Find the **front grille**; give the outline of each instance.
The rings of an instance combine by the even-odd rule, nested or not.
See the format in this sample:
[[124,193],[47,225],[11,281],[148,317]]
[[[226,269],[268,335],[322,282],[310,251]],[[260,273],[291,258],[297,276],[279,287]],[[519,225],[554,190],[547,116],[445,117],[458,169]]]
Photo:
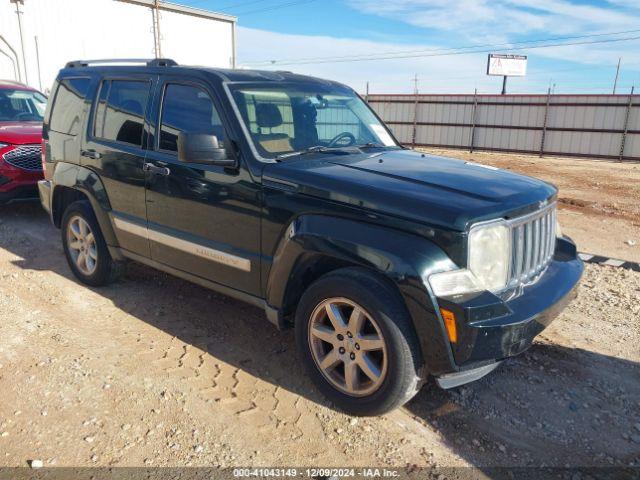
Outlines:
[[554,252],[556,237],[556,204],[554,203],[529,215],[511,220],[509,224],[511,228],[511,249],[512,253],[508,286],[511,287],[527,283],[541,273],[550,262]]
[[6,153],[2,157],[5,162],[17,168],[29,171],[42,171],[41,148],[41,144],[33,144],[29,145],[20,145]]

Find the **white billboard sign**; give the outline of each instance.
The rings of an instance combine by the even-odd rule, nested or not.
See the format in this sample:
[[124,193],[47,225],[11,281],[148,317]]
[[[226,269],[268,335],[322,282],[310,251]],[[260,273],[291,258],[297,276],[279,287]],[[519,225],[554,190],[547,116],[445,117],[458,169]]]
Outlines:
[[525,76],[527,67],[527,56],[521,55],[488,54],[487,75],[506,76]]

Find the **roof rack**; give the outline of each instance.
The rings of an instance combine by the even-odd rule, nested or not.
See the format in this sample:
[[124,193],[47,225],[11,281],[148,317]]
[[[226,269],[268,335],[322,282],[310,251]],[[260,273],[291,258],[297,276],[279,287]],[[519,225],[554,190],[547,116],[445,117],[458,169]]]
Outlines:
[[85,60],[79,60],[68,62],[64,68],[75,68],[104,65],[112,65],[116,64],[125,65],[134,64],[138,65],[142,64],[148,67],[169,67],[179,65],[174,60],[166,58],[156,58],[152,59],[107,59]]

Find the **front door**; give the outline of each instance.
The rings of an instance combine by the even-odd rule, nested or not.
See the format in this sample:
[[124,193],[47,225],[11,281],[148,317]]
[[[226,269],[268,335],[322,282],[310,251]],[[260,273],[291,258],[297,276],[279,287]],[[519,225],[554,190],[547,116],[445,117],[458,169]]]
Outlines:
[[149,107],[154,77],[136,74],[126,78],[102,78],[88,129],[87,139],[81,150],[81,163],[97,173],[103,182],[107,197],[112,209],[112,217],[119,245],[126,250],[149,258],[149,243],[144,232],[146,227],[145,174],[143,170],[146,152],[145,147],[145,114]]
[[177,139],[180,132],[216,134],[221,145],[228,146],[227,132],[211,91],[202,83],[183,83],[168,76],[161,81],[161,100],[157,106],[155,140],[147,155],[147,214],[151,255],[153,260],[174,268],[253,295],[260,293],[259,236],[260,208],[259,202],[260,188],[252,179],[240,158],[238,168],[180,162],[177,155]]

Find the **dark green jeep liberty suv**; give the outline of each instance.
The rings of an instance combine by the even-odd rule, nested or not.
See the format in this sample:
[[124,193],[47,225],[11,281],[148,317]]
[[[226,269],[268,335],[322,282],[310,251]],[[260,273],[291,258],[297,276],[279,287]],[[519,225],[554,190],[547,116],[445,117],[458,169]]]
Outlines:
[[481,378],[506,358],[523,352],[573,296],[583,269],[574,244],[557,230],[555,188],[542,181],[468,162],[418,153],[401,147],[387,127],[352,89],[334,82],[283,72],[184,67],[160,58],[147,62],[73,61],[59,72],[44,120],[43,157],[46,179],[38,184],[42,203],[61,232],[66,257],[74,274],[87,285],[100,286],[116,278],[125,260],[135,260],[263,308],[269,320],[280,328],[294,325],[301,360],[319,389],[339,407],[353,414],[370,415],[384,413],[409,401],[430,374],[445,389]]

